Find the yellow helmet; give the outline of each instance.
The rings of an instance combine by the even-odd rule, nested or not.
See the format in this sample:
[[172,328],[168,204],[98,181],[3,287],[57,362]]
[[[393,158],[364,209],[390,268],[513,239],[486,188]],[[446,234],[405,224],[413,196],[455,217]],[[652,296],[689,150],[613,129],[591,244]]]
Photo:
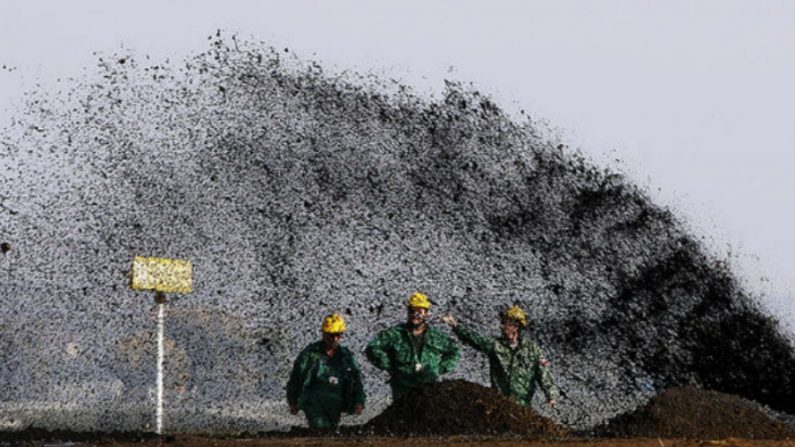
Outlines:
[[504,318],[512,319],[516,321],[523,327],[527,326],[526,314],[519,306],[513,305],[506,310],[503,315]]
[[346,330],[346,325],[344,320],[340,314],[334,313],[327,316],[323,319],[321,330],[325,333],[333,333],[331,334],[344,333]]
[[411,295],[406,303],[406,307],[413,308],[420,308],[429,309],[431,304],[427,296],[419,292],[416,292]]

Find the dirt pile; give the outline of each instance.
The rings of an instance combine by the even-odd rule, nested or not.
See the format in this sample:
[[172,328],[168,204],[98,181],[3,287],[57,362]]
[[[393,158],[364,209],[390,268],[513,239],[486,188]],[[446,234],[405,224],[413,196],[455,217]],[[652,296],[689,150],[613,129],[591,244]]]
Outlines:
[[394,403],[364,426],[364,431],[379,435],[408,435],[412,434],[445,436],[458,435],[517,435],[532,438],[559,438],[567,435],[568,431],[563,427],[548,419],[541,416],[531,409],[519,405],[512,400],[493,389],[462,380],[455,380],[428,385],[411,393]]
[[736,396],[719,392],[704,390],[691,386],[683,386],[669,389],[651,400],[648,404],[632,412],[624,414],[614,419],[598,430],[600,435],[618,437],[649,437],[719,439],[733,437],[763,439],[780,439],[794,437],[795,433],[787,426],[772,419],[752,404]]

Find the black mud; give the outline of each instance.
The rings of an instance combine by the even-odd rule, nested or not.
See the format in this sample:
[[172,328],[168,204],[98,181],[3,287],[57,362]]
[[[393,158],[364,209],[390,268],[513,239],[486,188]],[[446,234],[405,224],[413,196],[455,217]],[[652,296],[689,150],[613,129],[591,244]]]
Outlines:
[[733,395],[686,386],[679,388],[672,388],[655,397],[645,406],[617,417],[598,429],[597,433],[603,436],[628,438],[635,437],[652,437],[702,439],[744,438],[749,439],[785,439],[795,437],[794,429],[783,423],[775,420],[759,409],[757,405]]
[[393,404],[363,427],[364,431],[377,435],[392,436],[429,435],[433,436],[482,435],[518,436],[525,438],[561,438],[567,435],[569,431],[553,421],[540,415],[530,408],[524,407],[493,389],[469,382],[458,380],[424,386],[408,394]]

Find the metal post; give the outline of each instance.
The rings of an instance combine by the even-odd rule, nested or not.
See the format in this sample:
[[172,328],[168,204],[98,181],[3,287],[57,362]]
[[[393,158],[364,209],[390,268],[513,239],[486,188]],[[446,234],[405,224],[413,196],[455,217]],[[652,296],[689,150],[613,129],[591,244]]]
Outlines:
[[158,328],[157,341],[158,345],[157,366],[157,398],[156,421],[156,434],[162,435],[163,418],[164,398],[164,331],[165,309],[166,304],[165,295],[157,291],[155,300],[158,307],[158,314],[157,318]]
[[130,273],[130,287],[135,290],[154,290],[158,314],[157,319],[158,330],[157,337],[157,383],[156,434],[161,435],[163,431],[164,399],[164,359],[165,355],[164,342],[164,334],[165,316],[167,300],[164,292],[188,293],[192,292],[192,265],[190,261],[185,260],[136,256],[133,260],[132,269]]

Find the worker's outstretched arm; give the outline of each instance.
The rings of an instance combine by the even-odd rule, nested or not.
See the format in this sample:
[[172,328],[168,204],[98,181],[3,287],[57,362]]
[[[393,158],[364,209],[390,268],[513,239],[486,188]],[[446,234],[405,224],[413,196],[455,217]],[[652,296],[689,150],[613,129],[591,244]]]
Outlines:
[[460,325],[453,326],[453,331],[461,341],[474,349],[489,355],[493,351],[495,339],[492,337],[482,335],[473,330],[465,328]]

